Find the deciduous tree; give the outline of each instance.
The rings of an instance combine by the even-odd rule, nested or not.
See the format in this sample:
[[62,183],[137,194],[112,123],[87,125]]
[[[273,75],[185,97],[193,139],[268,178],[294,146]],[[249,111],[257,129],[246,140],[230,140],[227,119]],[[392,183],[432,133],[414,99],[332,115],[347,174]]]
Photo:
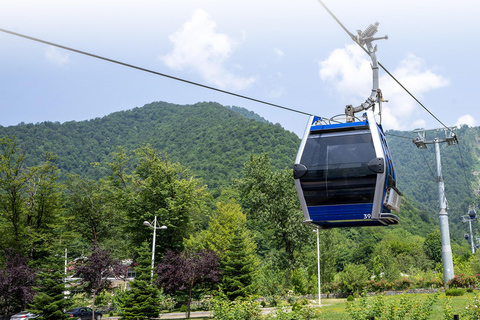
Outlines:
[[168,229],[157,233],[157,242],[158,246],[155,251],[158,256],[167,250],[183,250],[183,238],[188,238],[193,229],[193,222],[201,211],[202,201],[205,195],[205,187],[201,186],[199,181],[184,167],[177,163],[173,163],[165,156],[160,155],[155,149],[147,146],[136,150],[135,157],[138,164],[132,174],[128,175],[124,169],[127,158],[121,151],[115,155],[114,161],[109,165],[113,173],[111,180],[116,189],[116,199],[117,208],[126,214],[126,231],[132,236],[131,240],[135,246],[139,246],[145,241],[152,242],[152,236],[151,229],[143,227],[143,221],[152,221],[156,215],[160,224],[168,227]]
[[241,191],[242,196],[243,206],[246,210],[249,219],[253,219],[264,225],[272,231],[272,240],[277,249],[284,252],[287,260],[292,267],[295,263],[295,251],[303,246],[309,241],[311,241],[311,229],[302,224],[303,218],[300,207],[296,190],[294,186],[293,173],[291,169],[285,169],[276,171],[272,171],[270,167],[270,160],[267,154],[251,155],[249,161],[245,164],[244,173],[244,177],[239,182],[238,186]]
[[10,313],[17,312],[25,309],[32,300],[34,295],[34,292],[32,288],[35,284],[36,276],[34,270],[27,265],[27,258],[19,255],[11,249],[7,249],[4,254],[5,258],[5,262],[3,268],[0,268],[0,309],[2,314],[6,315]]
[[190,318],[190,307],[192,296],[192,290],[199,285],[207,283],[218,283],[221,278],[221,274],[218,255],[214,251],[205,249],[198,252],[192,251],[186,251],[178,253],[171,251],[167,251],[162,262],[158,265],[157,270],[158,277],[157,282],[159,286],[164,288],[165,292],[169,292],[174,293],[178,291],[182,291],[187,293],[188,297],[187,305],[188,309],[187,317]]
[[92,303],[92,320],[94,319],[95,305],[95,297],[102,292],[102,291],[110,286],[111,282],[108,278],[118,278],[125,277],[126,269],[120,262],[112,258],[110,251],[101,249],[97,244],[94,244],[93,251],[91,255],[81,264],[75,268],[75,276],[80,278],[79,283],[84,289],[92,295],[93,302]]
[[25,204],[26,200],[25,195],[28,181],[32,178],[33,172],[25,166],[24,162],[25,158],[25,153],[20,151],[15,137],[7,137],[0,139],[0,216],[8,222],[7,227],[2,230],[3,235],[8,234],[8,237],[2,237],[3,241],[7,241],[10,243],[4,243],[4,248],[8,247],[15,248],[23,248],[23,237],[25,229]]
[[438,263],[442,261],[442,251],[441,236],[440,231],[436,230],[428,235],[425,240],[423,248],[428,258]]

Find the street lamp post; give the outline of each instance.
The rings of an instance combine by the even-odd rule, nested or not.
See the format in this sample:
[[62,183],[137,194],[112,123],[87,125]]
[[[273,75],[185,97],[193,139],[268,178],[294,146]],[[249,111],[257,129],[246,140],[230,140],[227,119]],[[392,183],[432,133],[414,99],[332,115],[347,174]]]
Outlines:
[[320,230],[316,229],[312,231],[315,232],[317,237],[317,257],[318,275],[318,301],[320,307],[321,305],[321,288],[320,269],[320,261],[319,242],[319,231]]
[[156,231],[158,229],[168,229],[166,228],[168,227],[164,226],[159,227],[157,221],[157,216],[155,216],[152,224],[149,222],[148,221],[144,221],[144,225],[153,228],[154,232],[153,233],[152,255],[151,272],[151,283],[153,280],[153,275],[154,263],[155,251]]

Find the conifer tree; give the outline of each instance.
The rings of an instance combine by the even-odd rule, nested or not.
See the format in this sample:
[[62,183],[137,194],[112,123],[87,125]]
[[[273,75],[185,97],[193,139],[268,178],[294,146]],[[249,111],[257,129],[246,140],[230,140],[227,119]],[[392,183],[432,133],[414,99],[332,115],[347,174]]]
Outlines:
[[136,278],[129,283],[131,290],[127,291],[120,306],[122,311],[122,319],[127,320],[131,320],[149,318],[157,318],[160,310],[159,304],[160,292],[155,285],[152,285],[150,277],[150,253],[147,242],[144,242],[138,253],[139,257],[137,260],[138,266],[135,268]]
[[229,299],[232,300],[240,296],[245,296],[253,292],[252,288],[257,265],[257,262],[255,254],[255,243],[251,241],[248,235],[248,230],[245,228],[239,228],[235,233],[228,246],[226,251],[222,255],[220,263],[223,274],[222,285],[222,289]]
[[223,272],[222,286],[229,298],[233,300],[238,296],[244,296],[250,293],[253,280],[255,276],[255,272],[258,262],[256,255],[256,251],[257,247],[252,235],[248,229],[246,216],[242,211],[240,206],[234,200],[226,203],[221,202],[217,204],[217,211],[210,220],[208,229],[201,232],[195,237],[191,237],[186,242],[187,247],[196,248],[206,248],[214,251],[218,253],[220,257],[220,265]]
[[70,307],[70,300],[65,298],[65,275],[62,271],[62,266],[58,258],[49,265],[43,268],[43,270],[38,276],[37,287],[35,288],[38,293],[34,298],[33,302],[30,305],[29,311],[39,315],[38,320],[59,320],[68,318],[70,316],[62,312]]

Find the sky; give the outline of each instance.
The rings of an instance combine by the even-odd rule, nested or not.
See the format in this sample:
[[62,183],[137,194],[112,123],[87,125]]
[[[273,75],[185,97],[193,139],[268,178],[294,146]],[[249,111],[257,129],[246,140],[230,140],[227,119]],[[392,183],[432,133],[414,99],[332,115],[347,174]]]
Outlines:
[[[173,1],[159,0],[1,0],[0,5],[0,28],[108,58],[303,112],[328,118],[344,112],[345,105],[360,105],[370,94],[372,79],[369,57],[359,48],[316,0],[177,0]],[[224,105],[243,107],[257,113],[266,119],[302,136],[308,120],[306,115],[281,109],[100,60],[62,49],[0,32],[0,125],[8,126],[26,123],[80,121],[104,116],[114,112],[140,107],[155,100],[184,105],[211,100]],[[446,126],[480,126],[480,64],[478,60],[480,43],[480,2],[468,0],[447,1],[417,0],[390,1],[384,0],[322,0],[351,33],[355,33],[378,21],[380,25],[376,36],[388,35],[388,39],[374,42],[378,47],[377,59]],[[443,127],[384,72],[380,69],[380,86],[385,100],[382,111],[382,125],[387,130],[435,129]]]

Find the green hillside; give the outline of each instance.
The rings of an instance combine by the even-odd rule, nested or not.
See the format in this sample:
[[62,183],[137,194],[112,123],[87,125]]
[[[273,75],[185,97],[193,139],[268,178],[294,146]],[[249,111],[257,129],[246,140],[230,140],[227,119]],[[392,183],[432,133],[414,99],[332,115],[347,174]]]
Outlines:
[[[0,127],[0,136],[15,136],[22,149],[26,151],[26,165],[35,166],[47,150],[57,155],[57,164],[63,176],[68,172],[91,178],[98,178],[108,172],[107,168],[92,168],[92,162],[104,165],[119,146],[130,152],[141,146],[149,145],[167,155],[169,160],[186,166],[209,187],[210,191],[229,185],[232,180],[241,177],[244,164],[251,154],[269,153],[273,170],[291,168],[300,142],[298,135],[283,129],[279,124],[270,123],[253,112],[239,107],[227,107],[209,101],[192,105],[177,105],[164,102],[153,102],[142,107],[110,114],[104,117],[85,121],[73,121],[64,123],[47,122],[6,127]],[[416,137],[412,132],[390,131],[387,136],[397,172],[399,188],[405,195],[403,211],[399,214],[402,222],[399,228],[405,228],[413,234],[425,236],[437,225],[437,198],[436,171],[433,145],[426,150],[418,150],[409,137]],[[462,127],[456,131],[461,144],[452,146],[441,145],[443,172],[449,208],[452,237],[457,243],[462,243],[466,227],[461,218],[468,211],[468,206],[475,198],[473,191],[479,189],[478,175],[473,174],[480,170],[479,145],[480,128]],[[439,131],[440,138],[444,131]]]
[[[144,271],[150,268],[152,241],[151,221],[166,226],[156,234],[154,262],[163,264],[172,251],[196,253],[209,249],[215,251],[225,272],[220,285],[232,299],[239,291],[276,300],[291,291],[300,296],[317,292],[317,235],[319,243],[323,292],[353,294],[366,288],[370,291],[437,287],[443,285],[442,249],[438,218],[436,174],[434,147],[419,151],[411,140],[416,136],[411,132],[389,131],[387,137],[397,172],[398,187],[403,193],[399,226],[328,229],[315,233],[305,225],[293,179],[292,167],[300,142],[297,135],[267,121],[251,111],[238,107],[226,107],[212,101],[190,105],[177,105],[164,102],[154,102],[141,107],[86,121],[59,123],[48,122],[0,128],[0,234],[0,279],[12,252],[25,256],[31,266],[51,271],[50,258],[61,257],[68,248],[68,260],[89,255],[92,243],[111,251],[112,256],[122,260],[133,259]],[[449,216],[455,274],[464,274],[473,279],[480,271],[480,253],[470,254],[469,244],[463,237],[469,226],[461,221],[470,204],[478,202],[480,159],[480,128],[464,127],[457,130],[460,145],[440,146]],[[185,299],[183,293],[172,292],[175,299]],[[198,297],[213,293],[199,288]],[[441,129],[427,139],[443,136]],[[474,231],[478,235],[478,223],[474,223]],[[25,309],[12,303],[14,308]]]
[[143,107],[114,113],[107,116],[86,121],[60,123],[56,122],[45,122],[37,124],[25,124],[0,128],[0,136],[15,136],[27,153],[27,165],[34,165],[47,150],[58,156],[57,164],[63,173],[73,173],[98,178],[98,170],[92,168],[91,163],[104,163],[110,153],[115,152],[119,145],[128,150],[133,150],[141,146],[148,144],[166,154],[170,160],[187,166],[212,189],[229,183],[232,178],[238,178],[245,163],[251,153],[269,152],[273,167],[279,169],[292,166],[300,140],[295,134],[285,130],[279,125],[274,125],[248,110],[236,107],[227,108],[216,103],[198,103],[194,105],[176,105],[163,102],[154,102]]
[[[479,156],[478,137],[480,137],[480,127],[469,128],[465,126],[455,130],[460,144],[450,146],[445,143],[440,143],[441,162],[447,200],[451,234],[457,242],[463,241],[463,234],[468,231],[468,225],[462,223],[461,216],[467,214],[469,205],[474,201],[478,204],[478,196],[475,196],[474,191],[478,190],[479,184],[478,180]],[[397,175],[399,188],[409,198],[413,200],[414,206],[427,213],[437,223],[438,204],[437,175],[434,145],[428,145],[427,149],[419,150],[409,137],[413,138],[417,135],[411,132],[389,131],[387,135],[390,149],[393,157]],[[438,131],[427,133],[427,140],[446,137],[442,129]]]

